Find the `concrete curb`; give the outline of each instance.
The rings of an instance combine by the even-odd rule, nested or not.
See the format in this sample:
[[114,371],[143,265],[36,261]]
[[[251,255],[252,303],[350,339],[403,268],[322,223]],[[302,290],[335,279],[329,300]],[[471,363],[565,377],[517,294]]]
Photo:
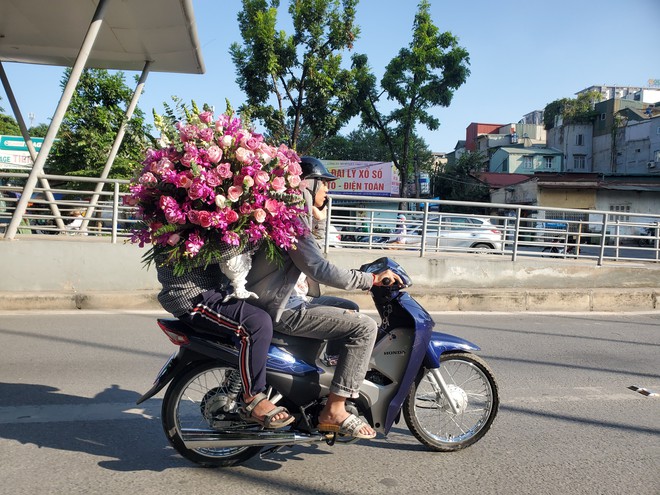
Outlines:
[[[497,289],[471,289],[441,290],[419,289],[412,287],[407,291],[429,311],[467,311],[548,312],[556,311],[567,312],[626,312],[659,310],[660,288],[612,289],[521,289],[517,290]],[[49,292],[0,292],[0,311],[25,310],[161,310],[157,297],[157,291],[149,290],[129,291]],[[375,309],[368,293],[328,290],[324,293],[349,298],[365,309]]]

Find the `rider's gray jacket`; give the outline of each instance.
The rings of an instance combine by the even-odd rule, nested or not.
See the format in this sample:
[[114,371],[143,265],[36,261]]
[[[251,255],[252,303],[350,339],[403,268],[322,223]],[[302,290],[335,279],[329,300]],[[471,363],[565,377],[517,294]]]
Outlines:
[[252,267],[247,278],[248,282],[246,288],[258,295],[258,299],[250,299],[250,303],[257,305],[269,313],[276,323],[285,309],[286,304],[293,292],[301,272],[308,276],[309,295],[316,296],[320,294],[318,283],[342,289],[349,290],[361,289],[366,290],[372,288],[374,276],[370,273],[340,268],[326,260],[315,239],[311,233],[298,239],[297,248],[283,253],[283,259],[279,265],[277,261],[268,261],[264,247],[253,256]]

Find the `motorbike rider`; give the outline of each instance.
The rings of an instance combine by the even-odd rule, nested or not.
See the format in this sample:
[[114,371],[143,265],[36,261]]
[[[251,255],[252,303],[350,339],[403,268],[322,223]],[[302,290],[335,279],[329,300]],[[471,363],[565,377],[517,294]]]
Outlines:
[[[376,322],[366,315],[339,307],[314,304],[296,295],[295,290],[301,274],[305,274],[311,296],[319,296],[319,283],[347,290],[363,289],[368,290],[374,285],[381,286],[388,279],[403,285],[401,278],[390,270],[376,274],[340,268],[325,259],[311,231],[311,218],[306,218],[310,232],[299,239],[295,248],[284,253],[282,263],[269,261],[265,249],[261,249],[254,255],[246,289],[257,294],[259,298],[253,302],[266,310],[273,318],[275,330],[281,333],[310,338],[336,340],[341,343],[338,360],[326,405],[318,416],[318,429],[322,432],[336,432],[342,435],[368,439],[376,437],[376,433],[368,424],[346,411],[345,405],[346,399],[358,397],[358,391],[366,373],[377,330]],[[321,161],[312,157],[301,157],[301,167],[308,170],[306,196],[310,207],[313,200],[323,203],[327,194],[327,181],[336,179],[325,167]]]
[[219,264],[202,265],[194,268],[182,275],[175,276],[172,266],[157,262],[157,275],[162,288],[157,298],[164,309],[192,327],[214,333],[229,333],[239,350],[239,370],[244,393],[243,398],[245,406],[242,410],[243,419],[258,423],[269,429],[283,428],[295,420],[284,407],[277,407],[269,401],[263,392],[266,387],[266,360],[273,332],[271,317],[264,311],[242,299],[226,298],[229,291],[229,279],[222,273]]

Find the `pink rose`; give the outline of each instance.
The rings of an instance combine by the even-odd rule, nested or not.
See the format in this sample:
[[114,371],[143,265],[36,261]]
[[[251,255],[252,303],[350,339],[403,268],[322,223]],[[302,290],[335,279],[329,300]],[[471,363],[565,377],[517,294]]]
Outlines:
[[214,136],[214,130],[210,128],[205,128],[200,130],[198,134],[200,139],[204,141],[205,142],[211,142]]
[[203,227],[203,228],[207,228],[210,227],[212,219],[211,214],[209,211],[202,210],[198,212],[198,216],[197,218],[199,225]]
[[257,150],[260,144],[260,140],[255,137],[256,136],[251,136],[250,138],[245,141],[245,147],[253,151]]
[[189,176],[188,173],[179,173],[175,178],[174,183],[177,187],[188,188],[192,185],[192,180]]
[[251,163],[254,158],[254,153],[246,148],[238,147],[235,152],[236,159],[241,163],[246,164]]
[[181,141],[185,143],[185,142],[192,141],[197,138],[198,130],[196,126],[190,125],[184,125],[179,128],[179,134]]
[[288,179],[289,185],[293,188],[299,187],[301,180],[299,175],[290,175]]
[[156,177],[151,172],[147,172],[140,177],[139,180],[140,183],[146,185],[155,185],[158,181]]
[[233,202],[237,201],[242,194],[243,192],[242,188],[237,186],[231,186],[228,191],[227,194],[228,198]]
[[270,213],[274,214],[278,211],[279,207],[279,202],[275,200],[271,199],[267,199],[265,203],[265,207]]
[[222,178],[224,179],[231,178],[232,176],[231,167],[229,163],[222,163],[216,167],[215,170],[218,175]]
[[223,155],[222,152],[221,148],[215,145],[211,145],[207,150],[209,162],[216,164],[221,160]]
[[242,203],[239,207],[239,211],[241,214],[246,216],[249,215],[252,210],[251,206],[247,203]]
[[277,192],[284,192],[286,188],[286,186],[284,178],[280,177],[276,177],[272,179],[271,184],[273,189]]
[[206,124],[208,124],[212,122],[213,117],[213,113],[209,111],[205,111],[199,114],[200,121]]
[[196,154],[190,152],[186,152],[181,159],[181,163],[185,166],[187,167],[191,167],[193,162],[195,162],[197,158]]
[[251,176],[247,175],[246,175],[243,180],[243,183],[246,188],[249,188],[253,186],[254,184],[254,180]]
[[204,177],[206,182],[209,186],[214,188],[218,186],[222,183],[222,178],[218,176],[216,172],[212,170],[207,173]]
[[265,221],[266,217],[266,213],[263,209],[259,208],[253,211],[253,215],[255,220],[259,223],[263,223]]
[[193,200],[199,199],[203,197],[205,193],[205,186],[196,178],[191,185],[188,190],[188,196]]
[[294,175],[301,175],[302,173],[302,169],[299,163],[293,161],[289,163],[287,171],[291,174]]
[[228,223],[232,223],[236,222],[239,218],[239,216],[237,212],[231,209],[227,209],[226,212],[225,216]]
[[254,177],[255,183],[260,186],[266,185],[269,181],[270,177],[268,173],[265,171],[259,171]]

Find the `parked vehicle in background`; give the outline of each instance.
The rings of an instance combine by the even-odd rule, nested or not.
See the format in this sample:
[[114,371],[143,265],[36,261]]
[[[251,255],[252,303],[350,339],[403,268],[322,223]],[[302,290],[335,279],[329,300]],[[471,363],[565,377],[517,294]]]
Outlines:
[[336,227],[331,224],[328,225],[327,235],[329,239],[329,247],[341,247],[341,236],[339,232]]
[[[426,225],[425,247],[430,250],[446,248],[458,248],[502,252],[503,248],[503,234],[487,217],[460,216],[445,214],[434,214],[430,213]],[[421,244],[423,224],[408,231],[406,245],[417,246]]]
[[656,229],[652,227],[643,227],[640,232],[640,236],[638,239],[638,245],[641,247],[645,247],[652,246],[655,242],[657,237],[656,233]]

